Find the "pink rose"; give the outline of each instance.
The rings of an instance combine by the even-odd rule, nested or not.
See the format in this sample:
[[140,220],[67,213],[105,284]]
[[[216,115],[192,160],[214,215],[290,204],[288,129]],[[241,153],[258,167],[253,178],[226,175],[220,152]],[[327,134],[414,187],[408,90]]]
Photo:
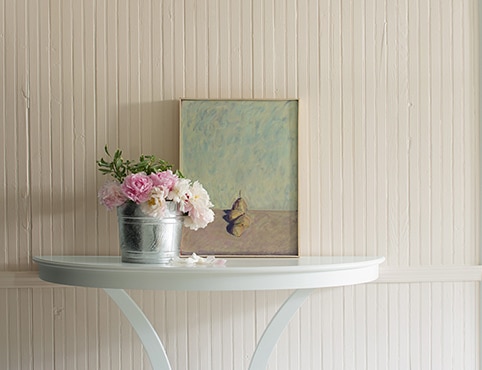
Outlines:
[[171,191],[175,185],[177,183],[178,179],[177,175],[173,174],[171,170],[170,170],[165,171],[151,174],[150,177],[153,183],[153,186],[160,187],[158,188],[163,188],[164,190]]
[[99,202],[104,205],[107,209],[111,210],[123,204],[127,199],[121,188],[121,186],[118,182],[112,181],[104,184],[100,189],[98,193]]
[[128,198],[136,203],[140,204],[146,201],[150,198],[150,194],[153,187],[153,183],[149,176],[144,173],[137,173],[135,174],[131,174],[126,177],[121,187],[124,193]]

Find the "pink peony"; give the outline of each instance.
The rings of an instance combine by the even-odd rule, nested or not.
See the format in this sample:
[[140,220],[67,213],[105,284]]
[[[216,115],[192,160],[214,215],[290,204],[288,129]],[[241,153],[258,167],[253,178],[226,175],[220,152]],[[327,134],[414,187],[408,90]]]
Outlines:
[[152,173],[149,177],[150,177],[152,181],[154,186],[167,190],[168,192],[172,190],[176,184],[178,180],[178,176],[174,174],[171,170],[156,173]]
[[150,177],[143,173],[138,173],[134,174],[131,174],[127,176],[121,186],[124,193],[128,198],[138,204],[142,203],[150,199],[151,191],[153,187],[153,183]]
[[127,198],[123,192],[119,183],[115,181],[111,181],[104,184],[100,189],[98,193],[99,202],[104,205],[107,209],[111,210],[123,204],[127,199]]

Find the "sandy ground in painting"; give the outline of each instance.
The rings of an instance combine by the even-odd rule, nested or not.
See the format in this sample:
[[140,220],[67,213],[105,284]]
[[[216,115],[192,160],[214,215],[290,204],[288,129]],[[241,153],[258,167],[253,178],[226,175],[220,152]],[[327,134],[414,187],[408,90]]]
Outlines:
[[215,221],[202,230],[194,231],[184,228],[181,249],[182,255],[189,255],[194,252],[201,255],[232,256],[236,255],[245,256],[262,256],[266,255],[283,256],[298,256],[298,240],[297,211],[247,211],[253,222],[239,238],[227,232],[228,222],[222,218],[225,214],[223,210],[215,210]]

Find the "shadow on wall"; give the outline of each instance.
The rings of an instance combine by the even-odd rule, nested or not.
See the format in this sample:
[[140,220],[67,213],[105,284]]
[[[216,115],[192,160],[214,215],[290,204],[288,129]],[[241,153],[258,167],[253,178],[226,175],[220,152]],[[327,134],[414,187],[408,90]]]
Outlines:
[[[138,159],[141,154],[153,154],[168,161],[177,167],[179,159],[179,101],[175,100],[135,104],[127,104],[120,107],[119,112],[119,121],[113,120],[107,123],[107,140],[104,144],[99,136],[95,136],[94,132],[102,131],[102,127],[96,127],[91,137],[85,136],[86,143],[90,141],[97,144],[97,151],[93,159],[87,161],[82,169],[85,178],[80,179],[75,169],[84,164],[85,158],[80,159],[78,163],[64,163],[62,168],[53,167],[48,187],[41,184],[31,184],[29,194],[26,186],[18,192],[24,191],[20,197],[10,196],[1,200],[11,215],[17,214],[20,227],[27,229],[31,228],[27,216],[31,209],[32,217],[45,216],[51,214],[66,214],[93,211],[91,205],[97,204],[97,189],[109,178],[97,171],[96,160],[105,155],[103,145],[108,144],[111,154],[118,148],[122,148],[124,158]],[[102,125],[102,121],[97,121],[98,126]],[[38,176],[36,172],[29,177]]]
[[118,123],[110,124],[108,131],[108,143],[114,143],[110,146],[115,151],[114,145],[123,150],[123,154],[124,158],[138,159],[141,154],[152,154],[165,160],[174,165],[177,169],[179,165],[179,100],[167,100],[154,102],[125,104],[120,106]]
[[[171,163],[177,168],[179,164],[179,100],[173,100],[143,103],[126,104],[120,106],[117,114],[111,114],[108,120],[97,120],[94,128],[90,127],[83,136],[81,145],[85,146],[87,156],[82,158],[74,158],[65,157],[60,161],[62,165],[49,168],[50,174],[45,177],[45,168],[35,167],[31,168],[19,162],[17,168],[32,172],[23,175],[32,179],[32,184],[20,184],[17,189],[8,189],[0,199],[8,214],[5,226],[7,249],[6,265],[11,265],[10,269],[28,268],[30,264],[29,255],[59,253],[58,241],[63,239],[62,254],[82,254],[84,249],[96,251],[97,237],[95,230],[107,228],[117,236],[116,217],[106,216],[104,208],[98,204],[97,194],[99,187],[109,178],[99,173],[95,161],[105,155],[103,145],[107,144],[112,152],[118,147],[122,149],[125,158],[138,159],[140,154],[153,154]],[[31,153],[32,156],[50,155],[51,147],[42,147],[40,153]],[[52,161],[51,157],[42,159],[46,164]],[[74,126],[65,124],[65,131]],[[95,147],[95,153],[87,152]],[[51,141],[48,146],[57,145]],[[65,142],[63,146],[74,144]]]

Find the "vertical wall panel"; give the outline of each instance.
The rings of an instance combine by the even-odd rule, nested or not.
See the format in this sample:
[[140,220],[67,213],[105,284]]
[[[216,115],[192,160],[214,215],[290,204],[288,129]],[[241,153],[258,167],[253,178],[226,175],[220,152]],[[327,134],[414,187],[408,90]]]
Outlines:
[[[478,1],[429,0],[291,1],[154,0],[142,1],[116,0],[0,0],[0,114],[1,120],[0,233],[4,248],[0,256],[0,272],[35,269],[30,257],[40,254],[118,254],[116,217],[97,204],[96,191],[106,179],[96,172],[95,160],[103,155],[103,146],[123,148],[126,158],[152,152],[174,163],[178,162],[178,98],[300,98],[299,124],[300,148],[300,254],[305,255],[385,255],[387,269],[478,264],[478,164],[477,51]],[[468,281],[379,284],[315,291],[288,327],[269,361],[270,369],[477,369],[478,283]],[[109,369],[151,368],[135,332],[102,290],[78,288],[0,289],[0,346],[0,355],[10,369],[90,368]],[[255,344],[275,310],[290,292],[187,293],[131,291],[159,332],[175,369],[246,369]]]
[[[10,244],[11,248],[5,248],[1,258],[1,262],[4,270],[26,269],[30,265],[29,258],[30,243],[29,230],[30,215],[29,208],[30,201],[28,171],[28,147],[26,143],[28,135],[28,113],[27,109],[29,96],[27,55],[28,26],[26,16],[26,1],[13,2],[7,1],[3,4],[4,18],[4,43],[3,68],[4,95],[3,102],[4,110],[3,117],[4,137],[2,142],[4,163],[3,201],[4,207],[3,213],[4,229],[3,239],[6,246]],[[23,165],[19,166],[17,161],[21,161]]]
[[[365,32],[366,20],[364,16],[365,10],[365,4],[362,2],[356,2],[351,10],[353,27],[353,59],[357,62],[353,69],[352,107],[353,135],[353,146],[352,150],[353,162],[353,174],[351,179],[353,190],[353,211],[351,212],[353,219],[353,236],[351,254],[357,249],[357,253],[366,254],[367,220],[366,222],[367,202],[366,198],[367,188],[365,181],[357,182],[356,179],[365,178],[367,169],[367,141],[366,132],[367,124],[365,115],[366,111],[364,100],[366,97],[366,77],[365,73],[366,63],[365,52],[364,48],[365,42]],[[355,241],[366,240],[364,244],[357,247]],[[357,94],[353,93],[356,91],[360,92]]]
[[53,291],[52,289],[34,289],[32,292],[32,304],[36,307],[32,312],[32,338],[33,346],[32,355],[34,367],[36,369],[45,369],[45,370],[53,368],[54,358],[54,342],[53,338],[54,316],[52,313]]
[[[318,227],[314,227],[314,231],[310,233],[313,239],[308,240],[304,243],[314,246],[313,254],[333,254],[333,250],[331,221],[333,217],[332,196],[333,189],[332,184],[333,173],[332,158],[332,120],[331,107],[332,97],[330,85],[331,81],[331,51],[330,43],[332,31],[331,22],[328,21],[331,13],[331,2],[320,2],[318,12],[320,21],[318,23],[318,35],[325,35],[319,41],[319,48],[325,51],[325,57],[319,59],[319,70],[325,72],[319,77],[320,85],[326,88],[320,88],[319,104],[310,104],[310,111],[317,115],[312,118],[320,122],[320,131],[325,133],[317,136],[319,156],[314,156],[309,153],[309,157],[315,163],[319,162],[324,170],[324,175],[319,171],[310,172],[312,179],[306,182],[315,188],[324,189],[317,196],[316,202],[323,205],[320,207],[310,207],[311,201],[306,205],[300,204],[300,208],[305,207],[309,210],[309,218],[314,224],[318,218]],[[304,37],[298,37],[298,53],[303,59],[298,61],[300,71],[299,75],[304,77],[305,72],[301,73],[304,69],[307,56],[300,54],[305,44],[304,39],[308,38],[308,32],[303,28],[299,28],[299,35]],[[299,82],[300,104],[311,96]],[[308,121],[308,116],[304,117],[300,115],[300,122]],[[308,22],[300,18],[299,27]],[[299,182],[299,191],[303,192],[303,182]],[[300,162],[305,160],[300,154]],[[309,81],[308,68],[306,72]],[[308,222],[308,220],[301,220],[301,222]],[[317,99],[316,94],[312,99]],[[309,12],[309,8],[304,11]],[[317,243],[321,244],[318,248]]]
[[[5,38],[6,40],[5,29],[6,26],[5,21],[6,16],[5,11],[5,1],[3,0],[0,3],[0,35],[1,33],[0,42],[0,102],[1,126],[1,137],[5,138],[7,133],[6,120],[6,90],[7,92],[5,71],[6,63],[6,47]],[[0,196],[4,199],[6,199],[6,168],[7,160],[6,156],[5,145],[2,145],[1,156],[1,165],[4,170],[0,172],[0,182],[2,189]],[[0,212],[0,228],[1,242],[6,245],[7,242],[7,212],[5,206]],[[0,268],[5,269],[6,252],[6,248],[0,255]],[[0,139],[2,144],[5,144],[5,139]]]
[[[454,194],[460,194],[461,201],[455,201],[453,207],[453,214],[454,220],[453,229],[454,235],[453,240],[454,244],[464,245],[466,241],[466,233],[462,224],[464,217],[464,208],[465,200],[467,196],[464,191],[465,182],[467,181],[464,171],[463,155],[464,149],[463,140],[468,123],[465,118],[468,112],[464,112],[464,88],[463,79],[454,77],[459,74],[464,68],[463,66],[464,58],[459,58],[451,57],[453,64],[453,70],[454,76],[452,77],[453,85],[453,112],[460,112],[460,118],[452,117],[455,127],[453,131],[453,180]],[[463,21],[464,7],[464,3],[453,2],[453,33],[452,37],[453,41],[453,55],[463,55],[464,35],[464,25]],[[456,251],[453,263],[460,264],[466,263],[466,250],[462,249]]]
[[[367,247],[365,252],[369,255],[383,255],[378,250],[377,244],[378,230],[376,220],[376,216],[377,212],[375,199],[377,181],[376,176],[376,162],[377,148],[375,139],[376,137],[376,127],[374,118],[376,107],[374,98],[376,90],[376,75],[374,67],[377,54],[375,50],[376,45],[372,42],[365,42],[365,46],[362,57],[365,61],[363,68],[360,72],[360,76],[365,76],[365,87],[362,93],[362,98],[364,97],[365,112],[363,118],[367,124],[365,129],[366,135],[365,143],[366,147],[366,170],[364,180],[366,188],[366,193],[367,203],[365,212],[366,214],[366,234],[365,238]],[[365,40],[372,40],[376,39],[374,26],[376,25],[374,7],[375,2],[365,2],[363,13],[365,22],[363,31]]]
[[[408,225],[408,243],[411,245],[422,243],[422,234],[424,230],[424,220],[421,213],[422,209],[421,202],[423,189],[421,181],[422,179],[421,173],[422,164],[418,156],[422,149],[421,133],[422,129],[420,123],[421,113],[420,96],[421,68],[420,64],[421,40],[421,31],[422,24],[420,20],[420,11],[415,2],[408,2],[408,10],[410,15],[408,21],[408,57],[407,66],[409,75],[408,84],[408,106],[409,110],[408,121],[408,148],[409,152],[408,165],[408,175],[407,179],[409,188],[408,209],[409,224]],[[419,265],[421,262],[421,253],[409,253],[409,265]]]
[[[380,284],[318,291],[307,301],[283,335],[270,360],[269,368],[278,369],[306,368],[313,369],[353,368],[362,369],[410,368],[417,369],[477,369],[474,343],[469,338],[477,334],[473,322],[478,319],[475,305],[478,287],[473,283],[449,283]],[[49,369],[53,367],[79,369],[95,367],[98,362],[101,369],[138,368],[150,368],[137,337],[117,308],[108,301],[104,292],[93,289],[69,289],[54,289],[63,305],[56,305],[50,289],[34,292],[30,289],[2,290],[2,312],[11,319],[5,327],[9,337],[5,359],[9,369],[40,368]],[[203,368],[208,364],[211,369],[237,368],[242,369],[247,367],[256,338],[248,333],[255,321],[262,327],[276,307],[288,296],[288,292],[260,294],[215,293],[197,293],[193,295],[163,298],[163,293],[131,291],[135,299],[149,314],[165,343],[174,342],[176,347],[167,346],[168,354],[184,368]],[[157,323],[155,317],[165,311],[159,308],[178,310],[179,303],[185,303],[188,312],[179,314],[177,323],[168,324],[172,315]],[[96,313],[89,310],[99,311],[109,324],[99,321],[98,327],[92,324],[92,331],[84,320],[96,317]],[[218,341],[218,351],[202,353],[208,346],[207,337],[211,343]],[[98,302],[85,303],[88,294],[106,304],[100,311]],[[104,348],[91,337],[108,338]],[[52,320],[61,329],[52,339]],[[203,321],[207,311],[220,313]],[[372,303],[365,298],[375,293],[377,297]],[[57,353],[56,365],[53,365],[53,350]],[[19,355],[32,350],[35,356]],[[450,310],[439,310],[440,305],[450,307]],[[125,353],[117,352],[116,345],[124,349]],[[219,306],[206,309],[215,303]],[[35,334],[30,341],[30,331]],[[362,340],[363,336],[373,340]]]

